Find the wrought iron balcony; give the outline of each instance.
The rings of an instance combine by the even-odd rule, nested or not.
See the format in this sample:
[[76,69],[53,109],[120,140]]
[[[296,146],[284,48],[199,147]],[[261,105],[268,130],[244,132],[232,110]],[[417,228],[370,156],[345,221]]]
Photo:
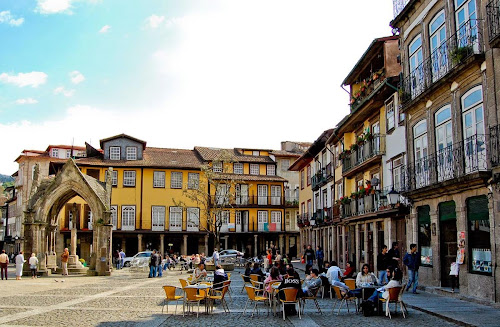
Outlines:
[[437,185],[446,181],[455,181],[459,178],[470,174],[488,170],[486,142],[486,135],[473,135],[465,140],[449,146],[433,153],[425,157],[420,158],[402,168],[402,188],[404,192],[410,192],[433,185]]
[[317,172],[311,179],[311,186],[314,191],[318,189],[322,186],[326,184],[333,176],[333,166],[330,162],[326,167],[319,170]]
[[299,214],[297,221],[297,226],[300,228],[311,225],[310,224],[310,217],[309,213],[304,213],[300,215]]
[[368,140],[361,144],[356,144],[355,149],[350,151],[343,154],[342,161],[342,172],[344,176],[348,176],[355,173],[360,169],[366,164],[372,161],[371,159],[385,154],[385,135],[379,134],[375,134],[372,139]]
[[490,144],[489,153],[491,154],[490,159],[491,157],[491,163],[492,167],[500,166],[500,125],[495,125],[497,126],[490,127],[490,139],[489,146]]
[[284,197],[280,196],[269,196],[271,195],[263,196],[245,196],[241,195],[239,196],[235,196],[230,199],[216,196],[209,196],[210,206],[227,206],[228,208],[233,207],[243,207],[266,206],[285,206]]
[[456,67],[463,63],[470,57],[474,55],[483,53],[482,31],[478,20],[470,20],[459,28],[457,32],[445,41],[436,49],[419,65],[410,72],[409,75],[403,78],[400,84],[400,96],[403,106],[405,106],[431,88],[434,84],[447,75],[455,70]]
[[389,192],[388,188],[381,191],[377,191],[373,194],[366,195],[356,198],[350,199],[349,203],[341,205],[340,213],[343,218],[347,218],[365,215],[389,210],[394,208],[388,204],[387,193]]
[[487,16],[488,20],[488,26],[489,42],[491,43],[494,41],[500,41],[500,0],[492,0],[487,4],[486,9]]

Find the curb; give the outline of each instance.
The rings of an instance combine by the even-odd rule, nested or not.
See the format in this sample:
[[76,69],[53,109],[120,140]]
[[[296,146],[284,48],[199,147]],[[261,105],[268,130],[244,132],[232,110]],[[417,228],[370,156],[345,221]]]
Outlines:
[[434,312],[412,305],[405,303],[408,307],[422,312],[439,318],[462,326],[469,327],[477,327],[476,325],[470,324],[453,318],[439,314],[439,313]]

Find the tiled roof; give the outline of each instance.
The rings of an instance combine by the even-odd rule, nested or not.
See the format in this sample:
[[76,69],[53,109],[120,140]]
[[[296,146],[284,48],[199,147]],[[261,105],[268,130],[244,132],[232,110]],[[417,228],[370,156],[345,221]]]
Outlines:
[[278,157],[295,157],[297,158],[301,156],[302,155],[297,153],[281,150],[274,150],[270,153]]
[[230,174],[220,174],[213,178],[216,179],[229,179],[245,181],[256,181],[277,182],[287,182],[287,180],[279,176],[261,175],[252,175]]
[[101,148],[104,148],[103,144],[108,141],[113,140],[119,138],[127,138],[131,140],[135,141],[142,144],[145,149],[146,146],[146,142],[142,140],[135,138],[126,134],[122,133],[122,134],[117,135],[103,139],[100,140],[100,144]]
[[177,168],[200,169],[202,162],[195,151],[191,150],[147,147],[143,153],[143,160],[105,160],[97,157],[76,159],[75,162],[79,165],[85,165],[121,167],[150,167],[173,168]]
[[198,146],[194,148],[199,154],[204,161],[211,161],[217,159],[219,159],[223,151],[227,151],[227,152],[231,159],[237,162],[242,162],[263,163],[275,163],[270,157],[266,156],[261,156],[245,155],[235,149],[223,149],[219,148],[199,147]]
[[48,150],[52,148],[69,149],[67,150],[72,149],[78,151],[84,151],[87,149],[84,147],[80,146],[62,145],[49,145],[46,150],[46,151],[50,151]]

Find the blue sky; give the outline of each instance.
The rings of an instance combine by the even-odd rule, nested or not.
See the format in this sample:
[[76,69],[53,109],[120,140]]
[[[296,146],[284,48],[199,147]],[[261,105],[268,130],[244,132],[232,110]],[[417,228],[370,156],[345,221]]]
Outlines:
[[338,86],[373,39],[390,34],[389,22],[392,17],[392,2],[388,0],[329,1],[199,0],[170,1],[94,0],[1,0],[0,6],[0,131],[4,137],[0,162],[0,173],[12,173],[17,169],[14,160],[23,149],[45,149],[48,144],[82,144],[86,141],[98,147],[98,140],[123,132],[145,140],[152,146],[190,148],[196,146],[278,148],[282,140],[313,141],[323,130],[333,127],[348,111],[348,95]]

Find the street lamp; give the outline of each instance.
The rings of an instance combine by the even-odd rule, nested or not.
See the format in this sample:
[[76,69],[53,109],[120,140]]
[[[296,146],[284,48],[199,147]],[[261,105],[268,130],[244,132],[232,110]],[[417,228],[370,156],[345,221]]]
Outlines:
[[393,189],[387,194],[389,204],[394,208],[395,206],[399,201],[399,192],[398,192]]

